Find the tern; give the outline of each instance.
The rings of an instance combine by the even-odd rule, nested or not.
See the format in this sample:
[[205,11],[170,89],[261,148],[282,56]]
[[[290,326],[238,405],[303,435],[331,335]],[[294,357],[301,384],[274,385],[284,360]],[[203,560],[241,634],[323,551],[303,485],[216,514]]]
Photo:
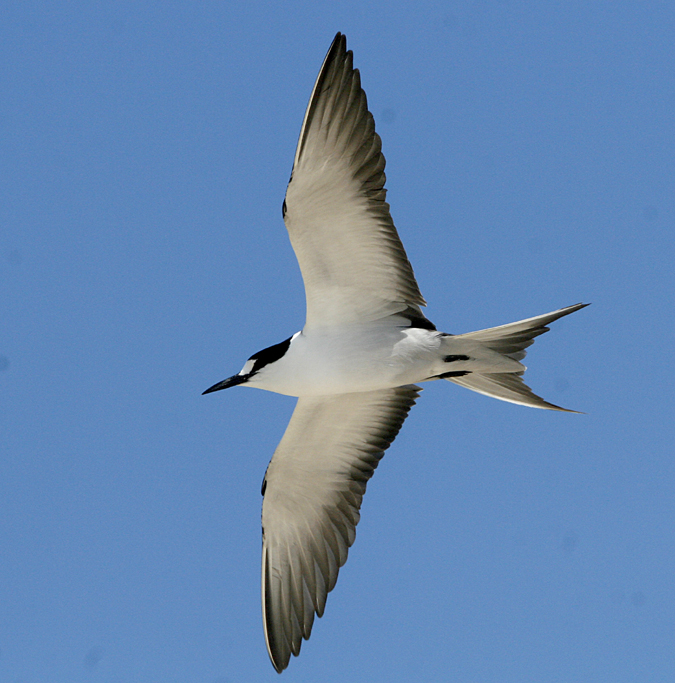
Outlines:
[[291,654],[298,656],[303,639],[309,639],[315,615],[321,616],[353,541],[366,485],[421,392],[418,383],[443,379],[494,398],[529,407],[570,412],[535,395],[523,381],[525,351],[550,323],[587,305],[581,303],[506,325],[459,335],[442,332],[421,312],[425,302],[393,222],[385,191],[385,161],[371,112],[344,35],[337,33],[317,77],[303,121],[282,213],[302,274],[306,297],[306,321],[303,329],[284,341],[251,355],[237,374],[210,387],[205,394],[235,386],[254,387],[299,398],[291,420],[269,464],[263,482],[262,612],[265,638],[270,659],[279,674],[288,666]]

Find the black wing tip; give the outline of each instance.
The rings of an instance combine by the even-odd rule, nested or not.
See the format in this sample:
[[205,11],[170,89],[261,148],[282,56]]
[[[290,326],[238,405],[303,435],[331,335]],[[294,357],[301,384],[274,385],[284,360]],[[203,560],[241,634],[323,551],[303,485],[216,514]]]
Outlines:
[[[565,307],[554,312],[558,315],[545,324],[547,325],[565,316],[578,311],[591,305],[590,303],[584,303],[580,302],[580,303],[575,304]],[[551,328],[547,328],[543,331],[547,331]]]
[[569,313],[575,312],[591,305],[591,303],[585,303],[582,302],[565,307],[559,310]]
[[337,54],[346,52],[346,36],[342,33],[338,31],[330,45],[324,60],[324,65],[328,64],[335,58]]
[[283,671],[287,668],[288,664],[287,662],[285,665],[278,664],[272,656],[270,653],[270,660],[276,672],[279,674],[283,673]]
[[327,66],[339,56],[345,57],[352,52],[347,50],[347,43],[346,36],[342,33],[338,31],[330,46],[324,61],[325,65]]
[[271,617],[272,607],[270,603],[271,589],[269,575],[269,559],[267,553],[267,548],[263,540],[262,575],[262,611],[264,635],[268,654],[271,663],[277,673],[281,674],[289,665],[291,654],[291,650],[282,633],[280,638],[279,631]]
[[268,635],[267,648],[270,661],[273,667],[278,674],[281,674],[289,665],[292,652],[288,647],[280,648],[273,639],[269,638],[269,631],[265,634]]

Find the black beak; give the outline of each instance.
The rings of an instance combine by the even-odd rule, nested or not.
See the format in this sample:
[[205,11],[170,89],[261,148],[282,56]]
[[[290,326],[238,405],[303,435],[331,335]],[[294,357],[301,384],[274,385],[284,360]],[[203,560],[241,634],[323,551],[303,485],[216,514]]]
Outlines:
[[235,375],[216,384],[204,391],[202,395],[214,392],[220,390],[229,388],[243,383],[247,381],[248,377],[249,376]]

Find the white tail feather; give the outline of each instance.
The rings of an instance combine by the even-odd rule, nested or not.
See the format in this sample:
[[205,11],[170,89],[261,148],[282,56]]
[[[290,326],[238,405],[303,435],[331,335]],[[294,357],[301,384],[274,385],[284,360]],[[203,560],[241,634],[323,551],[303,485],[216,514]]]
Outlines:
[[[516,361],[520,361],[525,357],[527,347],[534,343],[534,338],[549,330],[547,325],[564,316],[572,313],[588,305],[579,303],[553,312],[501,326],[473,332],[452,337],[453,346],[464,341],[478,342],[489,350]],[[496,372],[472,371],[460,376],[446,377],[447,380],[482,394],[509,402],[532,407],[569,412],[579,412],[566,409],[548,402],[532,392],[522,379],[523,366],[510,372],[504,372],[501,367],[495,366]]]

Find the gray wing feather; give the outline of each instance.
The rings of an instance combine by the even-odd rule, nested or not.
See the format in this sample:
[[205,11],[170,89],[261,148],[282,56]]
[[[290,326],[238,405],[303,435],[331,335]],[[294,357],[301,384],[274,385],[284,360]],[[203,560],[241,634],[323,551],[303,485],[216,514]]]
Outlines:
[[263,620],[268,651],[273,664],[279,672],[287,667],[291,654],[299,655],[302,639],[309,639],[315,615],[322,616],[328,594],[336,584],[339,568],[346,562],[349,548],[354,542],[360,507],[367,484],[385,451],[395,438],[421,389],[412,385],[387,390],[322,397],[304,397],[299,399],[289,425],[268,467],[263,508],[262,594]]
[[291,177],[284,202],[284,218],[304,279],[307,302],[307,326],[372,321],[395,315],[426,321],[419,307],[425,305],[410,264],[391,217],[385,191],[385,161],[372,115],[368,110],[366,95],[361,87],[359,72],[353,68],[352,52],[346,50],[346,38],[338,33],[326,57],[314,87],[302,126]]

